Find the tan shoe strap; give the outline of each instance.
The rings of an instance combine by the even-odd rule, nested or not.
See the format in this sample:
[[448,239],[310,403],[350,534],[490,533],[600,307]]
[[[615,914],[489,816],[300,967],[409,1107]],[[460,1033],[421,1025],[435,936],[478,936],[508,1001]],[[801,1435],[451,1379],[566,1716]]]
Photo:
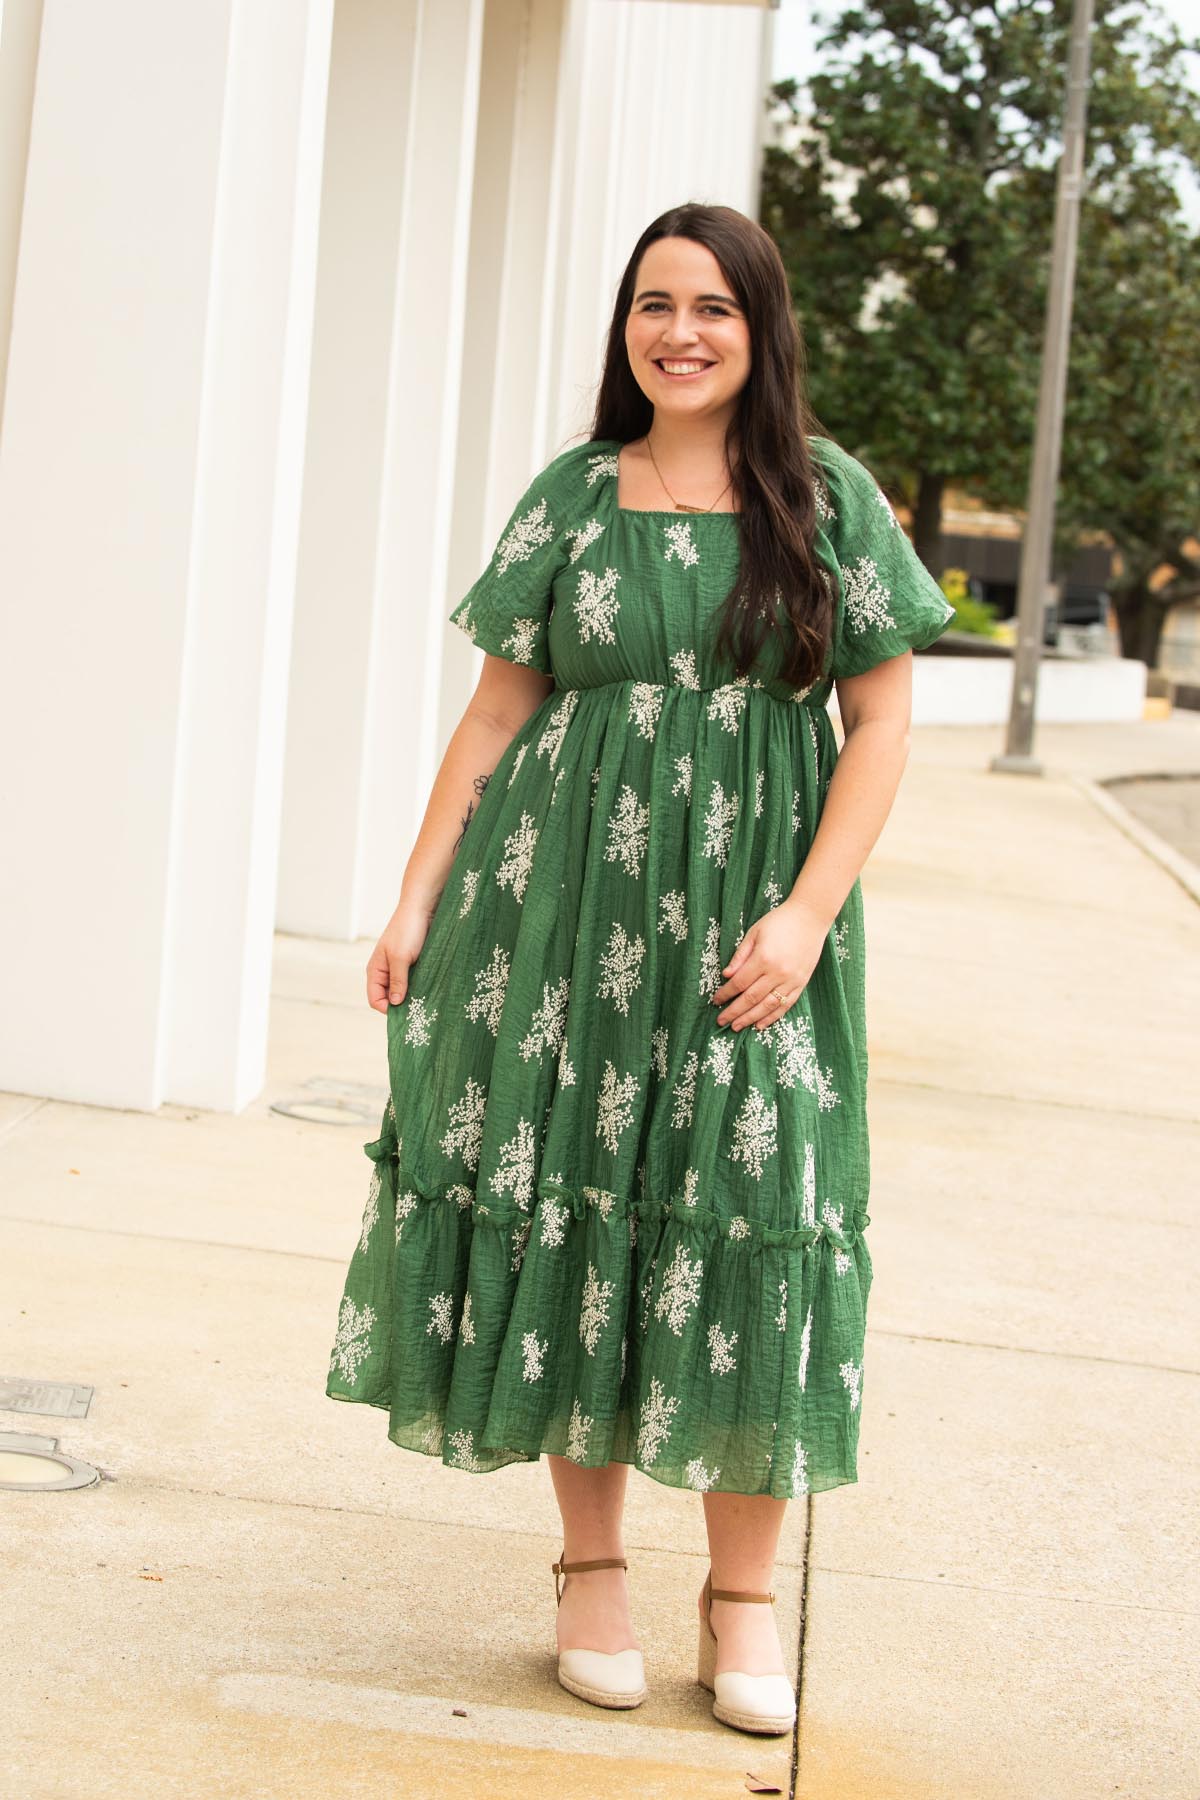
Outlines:
[[599,1559],[567,1563],[560,1559],[551,1566],[555,1576],[557,1601],[561,1605],[562,1589],[560,1578],[568,1574],[612,1568],[628,1569],[628,1565],[626,1559]]
[[765,1593],[709,1588],[711,1599],[739,1602],[774,1603],[776,1598],[774,1592]]

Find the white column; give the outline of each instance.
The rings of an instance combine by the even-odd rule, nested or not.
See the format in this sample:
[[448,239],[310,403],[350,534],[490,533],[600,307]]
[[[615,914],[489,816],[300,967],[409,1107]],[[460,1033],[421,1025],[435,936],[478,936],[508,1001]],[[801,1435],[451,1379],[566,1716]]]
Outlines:
[[2,838],[0,1087],[118,1106],[153,1108],[166,1099],[236,1111],[262,1089],[274,908],[284,719],[331,0],[46,0],[26,186],[0,463],[0,572],[6,653],[0,666],[0,764],[7,772]]
[[42,13],[42,0],[0,0],[0,427],[2,431],[8,351],[24,189]]
[[354,0],[344,13],[340,0],[322,233],[320,309],[291,706],[279,924],[340,939],[377,933],[390,912],[436,768],[438,703],[447,635],[443,614],[455,484],[470,220],[484,0]]

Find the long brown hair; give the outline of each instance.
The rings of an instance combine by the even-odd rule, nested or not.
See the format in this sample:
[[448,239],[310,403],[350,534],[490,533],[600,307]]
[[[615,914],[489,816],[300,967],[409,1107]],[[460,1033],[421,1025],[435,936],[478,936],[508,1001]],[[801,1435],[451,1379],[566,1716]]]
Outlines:
[[745,314],[751,340],[751,368],[726,434],[725,449],[734,473],[741,555],[738,576],[717,615],[716,652],[729,657],[740,675],[751,670],[769,636],[782,644],[780,678],[800,688],[819,680],[833,628],[833,597],[814,545],[816,522],[814,468],[806,438],[821,429],[809,406],[804,387],[804,346],[780,252],[763,226],[729,206],[688,203],[665,211],[644,230],[634,247],[617,290],[595,410],[591,437],[628,443],[645,435],[653,423],[653,407],[633,377],[624,340],[640,260],[651,243],[666,237],[685,237],[709,248]]

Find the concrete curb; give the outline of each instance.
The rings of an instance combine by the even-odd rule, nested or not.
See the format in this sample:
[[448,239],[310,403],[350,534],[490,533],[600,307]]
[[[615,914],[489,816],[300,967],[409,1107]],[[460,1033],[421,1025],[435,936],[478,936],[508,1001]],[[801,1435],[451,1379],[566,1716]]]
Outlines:
[[[1129,838],[1176,880],[1196,903],[1200,905],[1200,870],[1157,833],[1143,823],[1128,809],[1115,798],[1104,783],[1071,773],[1068,778],[1074,786],[1087,795],[1099,809]],[[1134,779],[1130,775],[1114,779]]]

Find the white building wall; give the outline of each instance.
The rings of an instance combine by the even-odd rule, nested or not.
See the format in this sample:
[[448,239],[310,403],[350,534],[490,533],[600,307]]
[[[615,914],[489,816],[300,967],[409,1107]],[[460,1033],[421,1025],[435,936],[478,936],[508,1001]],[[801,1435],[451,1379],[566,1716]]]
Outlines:
[[587,427],[614,285],[636,236],[659,210],[689,197],[753,208],[769,14],[752,5],[677,5],[668,0],[335,0],[43,0],[12,0],[28,29],[0,46],[0,83],[32,97],[25,178],[0,195],[0,302],[7,278],[13,306],[0,444],[0,755],[9,774],[2,801],[0,1088],[136,1108],[171,1100],[238,1111],[262,1089],[273,929],[371,939],[387,920],[441,751],[472,687],[480,656],[446,620],[534,469]]

